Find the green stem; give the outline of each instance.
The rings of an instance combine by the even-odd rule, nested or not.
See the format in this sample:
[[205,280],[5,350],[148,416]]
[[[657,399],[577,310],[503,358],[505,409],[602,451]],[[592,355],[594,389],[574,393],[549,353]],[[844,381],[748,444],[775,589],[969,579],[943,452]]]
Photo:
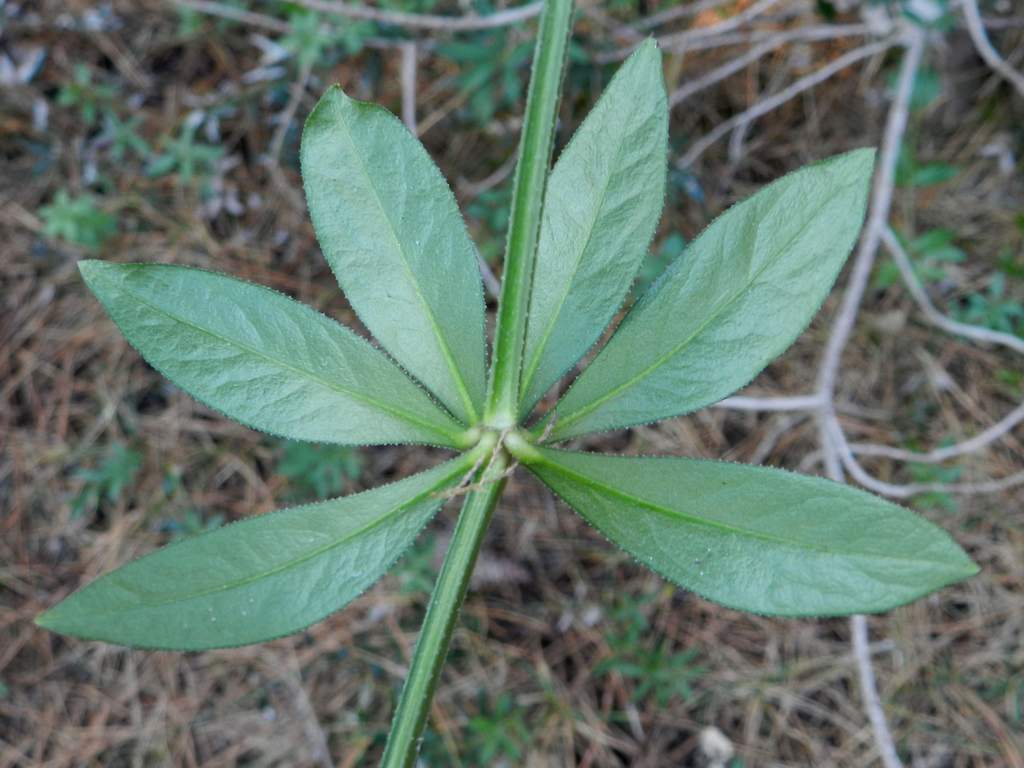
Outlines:
[[467,495],[432,595],[397,709],[381,764],[381,768],[411,768],[416,760],[420,738],[447,653],[452,635],[478,553],[496,503],[504,487],[507,457],[504,451],[499,449],[482,473],[482,488]]
[[547,175],[549,170],[557,111],[568,45],[573,6],[572,0],[547,0],[541,18],[528,95],[515,178],[509,229],[497,322],[486,419],[489,425],[501,429],[514,426],[518,420],[519,392],[526,323]]

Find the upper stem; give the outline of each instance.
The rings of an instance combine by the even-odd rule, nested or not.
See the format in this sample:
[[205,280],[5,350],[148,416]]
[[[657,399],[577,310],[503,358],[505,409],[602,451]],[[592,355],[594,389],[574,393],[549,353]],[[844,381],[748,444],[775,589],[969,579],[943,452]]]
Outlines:
[[527,316],[548,171],[550,163],[558,105],[571,25],[573,0],[547,0],[541,18],[528,94],[515,180],[495,339],[486,418],[489,424],[500,429],[514,426],[518,419],[519,391]]
[[499,449],[479,476],[482,487],[467,494],[440,573],[434,588],[411,664],[394,717],[386,748],[381,764],[381,768],[411,768],[415,763],[421,735],[478,553],[496,503],[504,487],[507,458],[503,449]]

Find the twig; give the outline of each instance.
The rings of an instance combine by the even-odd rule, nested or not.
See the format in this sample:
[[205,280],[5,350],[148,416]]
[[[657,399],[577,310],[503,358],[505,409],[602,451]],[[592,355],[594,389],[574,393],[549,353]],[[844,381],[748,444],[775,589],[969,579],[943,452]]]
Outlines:
[[708,72],[699,78],[691,81],[674,91],[669,97],[669,104],[672,108],[695,94],[741,70],[758,59],[784,45],[795,42],[815,42],[869,34],[869,26],[862,24],[848,24],[799,28],[775,34],[751,48],[743,54]]
[[483,257],[477,252],[477,259],[484,286],[489,295],[496,300],[500,298],[501,290],[501,283]]
[[963,12],[968,32],[979,54],[989,67],[1014,86],[1020,95],[1024,97],[1024,75],[1016,71],[995,49],[988,38],[977,4],[977,0],[961,0]]
[[[778,0],[759,0],[745,10],[716,24],[690,29],[658,38],[658,45],[665,50],[680,51],[688,48],[695,42],[718,36],[736,29],[760,15],[766,10],[780,1]],[[598,54],[594,59],[599,63],[608,63],[625,59],[633,52],[637,44],[633,44]]]
[[909,292],[922,311],[927,321],[933,325],[948,332],[985,343],[1002,345],[1024,355],[1024,340],[1011,334],[1005,333],[974,325],[954,321],[938,311],[914,272],[907,253],[891,229],[887,227],[882,230],[880,237],[893,259]]
[[[834,480],[843,481],[843,463],[838,457],[842,445],[849,450],[836,417],[834,399],[836,381],[843,351],[850,337],[890,211],[894,189],[896,161],[909,118],[909,104],[915,78],[923,56],[925,39],[922,30],[912,27],[907,31],[906,46],[895,96],[887,118],[871,199],[871,208],[846,291],[824,352],[818,382],[818,389],[822,401],[819,416],[819,430],[826,472]],[[897,753],[878,693],[870,657],[858,645],[867,646],[865,619],[861,616],[852,616],[851,626],[864,706],[870,722],[881,761],[886,768],[901,768],[902,763]]]
[[698,27],[659,38],[659,45],[665,48],[677,49],[692,41],[721,34],[738,28],[761,15],[765,11],[777,4],[780,0],[759,0],[744,10],[713,25],[702,27]]
[[291,28],[290,24],[265,14],[245,10],[241,8],[210,0],[171,0],[175,5],[197,11],[205,14],[228,19],[281,34],[289,32]]
[[684,156],[676,163],[681,170],[687,169],[712,145],[736,127],[756,119],[776,109],[787,101],[827,80],[845,68],[859,61],[883,52],[892,47],[899,39],[890,38],[885,40],[865,45],[850,51],[812,73],[801,78],[776,94],[755,104],[743,112],[721,123],[691,146]]
[[1008,433],[1024,420],[1024,404],[1021,404],[996,423],[973,437],[958,443],[926,452],[916,452],[884,445],[868,443],[854,443],[849,446],[853,455],[882,457],[902,461],[921,463],[941,463],[957,456],[975,452],[989,445]]
[[726,4],[730,0],[702,0],[698,2],[676,6],[652,15],[635,23],[632,27],[638,31],[646,31],[670,22],[680,18],[697,15],[707,10],[712,10]]
[[819,409],[822,401],[820,395],[806,395],[770,397],[750,397],[738,396],[730,397],[716,403],[711,407],[744,411],[769,412],[802,411]]
[[402,121],[412,134],[417,135],[416,104],[417,52],[416,42],[408,41],[401,44],[401,63],[400,72]]
[[333,764],[331,760],[327,737],[317,715],[303,683],[300,665],[293,646],[288,648],[287,655],[287,665],[291,676],[286,681],[294,696],[294,704],[303,725],[304,734],[312,750],[312,761],[320,768],[331,768]]
[[312,71],[312,62],[308,61],[303,63],[298,77],[292,86],[288,103],[279,118],[279,122],[273,135],[270,146],[270,163],[279,164],[280,156],[287,133],[308,86]]
[[491,29],[515,24],[532,18],[540,14],[543,2],[536,2],[484,16],[473,15],[450,16],[422,14],[373,8],[365,5],[342,2],[338,0],[294,0],[297,4],[312,10],[353,19],[369,21],[411,29],[442,31],[473,31]]
[[830,419],[826,426],[830,449],[836,453],[843,467],[859,484],[881,495],[898,499],[905,499],[925,493],[949,493],[963,495],[983,494],[1000,492],[1024,484],[1024,471],[1013,474],[1003,478],[986,480],[977,482],[953,483],[932,482],[923,483],[894,484],[879,480],[866,471],[855,458],[851,448],[837,420]]
[[866,703],[871,702],[876,706],[868,706],[868,713],[878,743],[879,734],[884,734],[888,739],[884,746],[879,743],[883,764],[887,767],[901,765],[901,761],[895,751],[881,705],[872,663],[868,638],[867,621],[864,615],[859,614],[851,616],[850,623],[852,649],[857,668],[861,690]]
[[923,33],[912,27],[907,39],[907,47],[900,73],[895,97],[889,112],[883,137],[872,191],[870,209],[853,267],[841,305],[823,354],[818,380],[818,390],[822,399],[821,441],[825,451],[826,470],[833,479],[841,479],[842,471],[835,451],[828,450],[830,441],[823,421],[835,417],[834,394],[842,354],[850,337],[875,259],[882,234],[887,224],[894,192],[896,164],[909,117],[909,103],[915,77],[923,54],[924,44]]

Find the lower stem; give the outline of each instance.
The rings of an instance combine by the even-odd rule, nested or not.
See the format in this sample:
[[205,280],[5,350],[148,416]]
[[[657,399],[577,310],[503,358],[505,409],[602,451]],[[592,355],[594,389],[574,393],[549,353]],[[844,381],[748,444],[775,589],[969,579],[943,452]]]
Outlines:
[[507,456],[500,449],[481,473],[481,489],[468,492],[459,517],[442,568],[435,585],[394,718],[380,768],[411,768],[416,761],[421,736],[478,553],[497,501],[504,487]]

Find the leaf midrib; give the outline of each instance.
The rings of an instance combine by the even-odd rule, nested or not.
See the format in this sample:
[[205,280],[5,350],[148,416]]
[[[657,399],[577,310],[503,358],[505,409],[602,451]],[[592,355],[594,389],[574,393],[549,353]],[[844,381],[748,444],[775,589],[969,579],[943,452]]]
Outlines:
[[[173,604],[193,601],[218,593],[242,588],[252,583],[275,576],[319,557],[357,537],[361,536],[388,522],[459,476],[464,470],[465,461],[459,461],[450,472],[422,492],[398,504],[378,518],[322,546],[267,570],[213,587],[183,595],[176,595],[163,599],[143,602],[125,609],[116,609],[108,611],[91,611],[92,616],[109,616],[121,614],[130,611],[151,609]],[[444,501],[439,498],[438,507]]]
[[933,567],[942,564],[935,561],[850,550],[837,550],[785,538],[700,517],[649,501],[572,469],[556,460],[544,458],[541,463],[545,466],[597,491],[602,492],[677,521],[682,521],[698,527],[704,527],[804,551],[812,551],[820,554],[928,565]]
[[[633,387],[678,354],[723,314],[755,285],[765,271],[774,266],[780,254],[789,249],[792,244],[801,237],[814,222],[816,217],[810,217],[806,223],[789,239],[785,245],[777,250],[775,256],[769,260],[730,298],[711,313],[705,319],[694,332],[674,346],[648,366],[621,384],[615,387],[585,406],[559,420],[553,432],[555,438],[563,433],[565,427],[578,421],[605,403],[617,397],[625,391]],[[842,186],[828,201],[837,197],[840,191],[845,191],[848,186]]]
[[355,158],[373,194],[378,207],[384,219],[389,224],[389,231],[397,249],[404,270],[415,293],[421,304],[458,394],[471,424],[477,422],[478,416],[460,369],[456,363],[445,338],[430,306],[420,288],[419,283],[409,263],[405,248],[399,237],[397,229],[389,214],[378,189],[352,134],[343,110],[341,110],[340,124],[351,148],[351,153]]
[[[170,319],[227,344],[236,347],[283,369],[300,375],[321,386],[375,407],[413,425],[445,438],[450,442],[454,442],[456,435],[446,431],[396,407],[344,387],[333,381],[321,377],[310,371],[291,365],[284,361],[273,357],[256,348],[203,327],[148,300],[121,281],[121,288],[130,294],[140,303]],[[359,338],[356,343],[365,343]]]

